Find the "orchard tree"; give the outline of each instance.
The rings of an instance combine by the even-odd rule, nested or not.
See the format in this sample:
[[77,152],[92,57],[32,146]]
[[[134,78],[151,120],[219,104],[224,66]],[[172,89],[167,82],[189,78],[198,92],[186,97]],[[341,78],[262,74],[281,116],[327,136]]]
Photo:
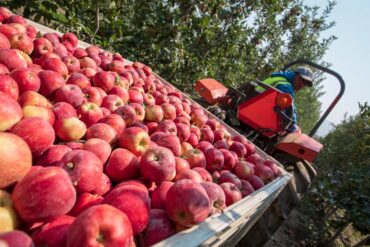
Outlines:
[[[319,13],[319,7],[306,5],[302,0],[225,0],[155,0],[149,1],[127,0],[98,0],[94,1],[80,0],[57,1],[51,0],[37,0],[33,1],[5,1],[4,3],[14,10],[19,9],[24,16],[62,31],[72,31],[77,33],[81,39],[91,43],[98,44],[104,48],[116,50],[130,60],[139,60],[149,65],[164,78],[189,94],[194,93],[193,85],[199,78],[212,77],[229,86],[236,86],[247,81],[266,78],[274,71],[281,69],[283,65],[298,58],[304,58],[320,64],[325,64],[322,57],[335,37],[321,38],[320,33],[332,27],[334,23],[327,23],[327,18],[336,2],[329,1],[326,9]],[[320,105],[318,98],[322,92],[318,81],[314,88],[299,93],[296,100],[299,116],[298,121],[304,131],[310,130],[319,117]]]

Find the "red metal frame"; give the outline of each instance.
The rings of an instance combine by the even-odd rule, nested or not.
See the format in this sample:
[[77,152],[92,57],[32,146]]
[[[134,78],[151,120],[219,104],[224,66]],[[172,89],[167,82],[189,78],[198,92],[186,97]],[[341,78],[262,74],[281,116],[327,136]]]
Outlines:
[[228,90],[229,89],[219,82],[213,79],[204,79],[198,80],[195,84],[195,89],[202,97],[204,99],[210,104],[213,105],[219,102],[224,99],[227,93]]

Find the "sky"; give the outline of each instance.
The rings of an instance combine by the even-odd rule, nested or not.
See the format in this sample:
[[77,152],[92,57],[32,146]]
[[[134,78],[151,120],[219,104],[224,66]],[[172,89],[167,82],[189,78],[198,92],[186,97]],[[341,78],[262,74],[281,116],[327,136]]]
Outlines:
[[[370,102],[370,20],[370,1],[364,0],[338,0],[337,3],[329,17],[329,21],[336,21],[335,26],[323,33],[324,38],[330,35],[335,35],[338,39],[333,42],[323,59],[333,65],[329,68],[340,74],[346,83],[346,88],[343,96],[331,113],[328,115],[327,120],[318,131],[318,134],[325,134],[329,129],[330,123],[339,124],[344,117],[344,114],[353,115],[357,114],[359,110],[358,103]],[[329,75],[322,83],[326,94],[320,98],[324,112],[326,109],[339,92],[340,89],[338,80]],[[305,0],[305,3],[324,7],[328,1],[320,0]]]

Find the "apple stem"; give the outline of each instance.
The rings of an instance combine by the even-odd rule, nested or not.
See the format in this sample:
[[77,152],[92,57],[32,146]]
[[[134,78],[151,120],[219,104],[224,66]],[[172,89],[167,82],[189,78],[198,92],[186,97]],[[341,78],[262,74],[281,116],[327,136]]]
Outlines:
[[105,237],[104,239],[104,234],[103,233],[99,233],[99,234],[96,240],[98,241],[96,242],[103,243],[104,243]]

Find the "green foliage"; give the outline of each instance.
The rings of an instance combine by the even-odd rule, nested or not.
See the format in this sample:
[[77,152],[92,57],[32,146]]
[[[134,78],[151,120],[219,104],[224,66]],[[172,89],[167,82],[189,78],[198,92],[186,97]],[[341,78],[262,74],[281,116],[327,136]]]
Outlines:
[[[287,63],[298,58],[302,58],[323,64],[322,57],[335,37],[321,38],[319,33],[332,27],[335,23],[327,23],[326,19],[335,4],[329,0],[327,9],[320,13],[318,7],[307,6],[302,0],[285,0],[281,1],[269,0],[205,0],[201,1],[191,0],[154,0],[150,1],[130,0],[59,0],[35,0],[33,1],[1,1],[1,5],[7,5],[12,9],[21,9],[25,17],[35,19],[61,31],[72,31],[77,33],[80,39],[99,45],[107,49],[114,49],[130,60],[138,60],[149,65],[164,78],[182,90],[190,94],[194,93],[193,85],[196,80],[207,77],[215,78],[225,84],[234,86],[247,81],[258,79],[263,80],[273,72],[279,70]],[[319,82],[314,89],[300,93],[296,100],[299,110],[299,123],[304,132],[310,131],[320,114],[320,104],[317,97],[322,93]]]

